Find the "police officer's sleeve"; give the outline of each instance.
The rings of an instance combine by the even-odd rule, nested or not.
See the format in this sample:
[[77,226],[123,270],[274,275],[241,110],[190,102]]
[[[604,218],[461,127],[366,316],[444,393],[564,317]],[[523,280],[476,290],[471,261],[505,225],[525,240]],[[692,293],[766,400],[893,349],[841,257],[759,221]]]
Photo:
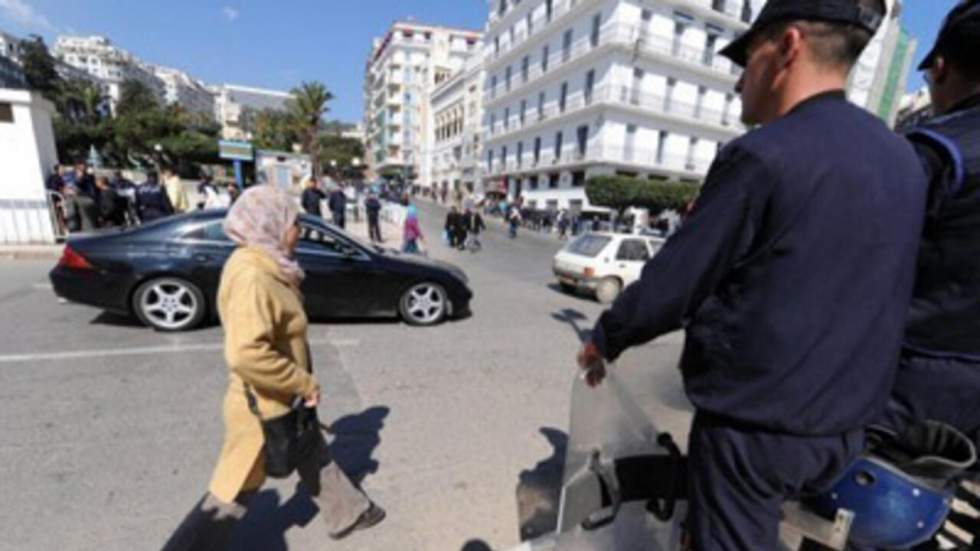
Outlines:
[[771,182],[763,162],[753,154],[733,144],[721,152],[711,168],[692,212],[679,231],[668,240],[656,256],[645,264],[639,280],[626,288],[610,309],[602,314],[593,330],[592,341],[606,359],[613,361],[627,348],[645,343],[659,336],[680,328],[683,323],[712,292],[737,259],[745,255],[756,233],[769,193]]

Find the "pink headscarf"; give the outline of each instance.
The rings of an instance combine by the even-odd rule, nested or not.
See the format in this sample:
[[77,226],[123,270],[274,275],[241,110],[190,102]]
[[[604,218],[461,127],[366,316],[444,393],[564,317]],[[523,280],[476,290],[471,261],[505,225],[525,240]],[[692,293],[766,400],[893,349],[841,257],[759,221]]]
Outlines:
[[225,232],[231,240],[241,246],[258,247],[275,259],[283,275],[298,286],[305,275],[303,271],[287,250],[283,243],[286,233],[296,222],[299,212],[295,201],[285,192],[277,187],[267,184],[253,186],[244,192],[230,209],[223,225]]

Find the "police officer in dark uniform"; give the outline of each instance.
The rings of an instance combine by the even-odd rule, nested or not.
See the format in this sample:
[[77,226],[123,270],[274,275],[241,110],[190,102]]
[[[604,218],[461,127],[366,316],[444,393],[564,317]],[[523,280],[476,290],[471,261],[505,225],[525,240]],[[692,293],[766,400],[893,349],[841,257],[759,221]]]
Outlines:
[[135,206],[141,223],[147,223],[174,214],[175,211],[164,188],[160,185],[157,173],[152,171],[147,174],[147,180],[137,188],[135,196]]
[[928,419],[945,422],[957,428],[980,445],[980,0],[970,0],[955,7],[944,22],[935,45],[918,68],[926,73],[936,117],[908,134],[926,169],[930,193],[917,270],[917,276],[898,376],[888,415],[890,423],[900,428],[910,421]]
[[872,115],[846,101],[844,90],[848,73],[886,14],[882,0],[769,0],[750,30],[721,52],[745,69],[737,88],[742,97],[744,122],[760,127],[729,143],[716,157],[693,210],[683,226],[645,266],[640,281],[628,287],[598,321],[577,359],[591,385],[601,383],[607,361],[613,361],[626,349],[683,327],[687,333],[680,365],[687,395],[696,408],[688,449],[690,462],[688,530],[694,550],[776,550],[781,505],[787,499],[828,489],[864,448],[863,427],[882,413],[895,375],[911,290],[926,198],[925,174],[911,145]]

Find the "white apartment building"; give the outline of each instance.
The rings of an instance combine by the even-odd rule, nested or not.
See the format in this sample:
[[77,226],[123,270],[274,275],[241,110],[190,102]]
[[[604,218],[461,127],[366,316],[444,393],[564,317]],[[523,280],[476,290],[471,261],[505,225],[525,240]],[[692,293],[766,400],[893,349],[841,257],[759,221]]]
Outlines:
[[913,63],[917,42],[901,25],[900,18],[903,7],[901,0],[886,0],[889,12],[888,17],[881,26],[859,59],[850,76],[848,87],[848,96],[851,101],[878,116],[891,126],[895,124],[903,95],[906,88],[908,75]]
[[435,88],[431,94],[432,122],[427,147],[429,152],[426,162],[427,173],[422,174],[421,185],[434,191],[482,192],[482,183],[479,172],[482,147],[482,101],[484,74],[481,56],[474,55],[469,59],[463,69]]
[[375,38],[366,66],[364,86],[364,116],[367,162],[371,173],[375,175],[390,175],[411,181],[428,172],[427,138],[431,121],[430,94],[433,88],[461,69],[468,58],[479,54],[480,32],[427,25],[410,22],[396,22],[383,38]]
[[720,147],[746,130],[740,122],[741,102],[733,90],[741,70],[716,53],[746,29],[757,11],[745,0],[490,0],[490,16],[486,33],[484,114],[485,144],[483,165],[487,190],[505,193],[512,199],[522,195],[528,208],[591,210],[583,189],[586,180],[594,175],[615,174],[697,181],[702,179]]
[[214,96],[201,81],[194,79],[180,70],[159,66],[153,66],[154,74],[164,83],[164,99],[167,103],[182,106],[187,112],[202,114],[214,119],[215,113],[215,100]]
[[229,140],[250,140],[251,136],[248,129],[247,113],[261,111],[266,109],[277,110],[285,110],[286,102],[292,97],[290,93],[286,92],[229,84],[218,86],[214,86],[209,89],[214,98],[214,111],[216,120],[222,127],[222,138]]
[[20,39],[3,31],[0,31],[0,56],[5,57],[20,64],[21,49],[20,46]]
[[109,98],[110,108],[114,110],[120,96],[122,83],[127,80],[136,80],[143,83],[162,100],[165,95],[165,84],[154,74],[153,70],[126,51],[113,45],[108,38],[100,36],[59,36],[51,52],[58,59],[75,68],[84,71],[104,84]]

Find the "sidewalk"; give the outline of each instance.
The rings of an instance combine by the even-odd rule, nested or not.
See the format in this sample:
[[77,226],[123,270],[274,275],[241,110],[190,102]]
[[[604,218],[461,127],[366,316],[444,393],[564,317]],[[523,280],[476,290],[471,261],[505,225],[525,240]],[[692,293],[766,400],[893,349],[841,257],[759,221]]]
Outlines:
[[61,256],[64,248],[63,244],[53,244],[51,245],[0,245],[0,260],[58,260]]
[[[382,219],[380,223],[381,234],[384,242],[380,244],[386,247],[400,249],[402,242],[402,229],[401,227]],[[347,216],[345,231],[366,242],[370,241],[366,216],[362,214],[357,222],[351,217]],[[327,217],[325,219],[329,222],[331,218]]]

